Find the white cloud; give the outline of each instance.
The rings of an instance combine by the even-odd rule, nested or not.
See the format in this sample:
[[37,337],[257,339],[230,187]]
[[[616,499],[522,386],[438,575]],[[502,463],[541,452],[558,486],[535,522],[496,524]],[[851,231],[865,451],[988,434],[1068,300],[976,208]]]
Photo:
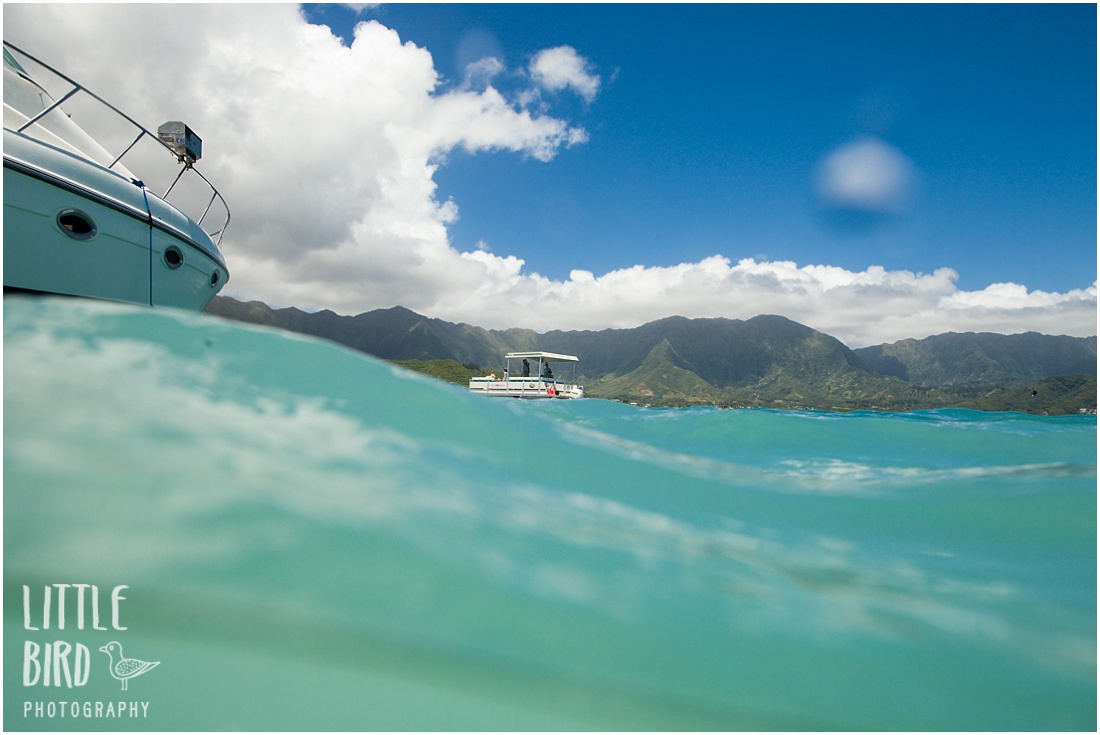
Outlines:
[[916,175],[915,168],[910,160],[897,149],[877,138],[865,137],[848,143],[836,149],[825,158],[818,170],[817,183],[819,194],[828,206],[839,209],[894,214],[900,214],[907,208],[912,196]]
[[568,45],[539,51],[532,60],[529,67],[532,77],[538,84],[551,91],[558,91],[569,88],[589,102],[593,101],[600,88],[600,77],[588,72],[589,63]]
[[494,56],[489,56],[468,64],[465,69],[464,88],[481,89],[487,88],[495,77],[504,70],[504,64],[500,59]]
[[1083,336],[1096,334],[1096,285],[1062,294],[1032,291],[1015,284],[994,284],[981,291],[961,291],[957,286],[958,273],[947,267],[928,274],[886,270],[876,265],[858,273],[833,266],[742,260],[735,264],[719,254],[701,261],[666,267],[633,266],[597,276],[588,271],[576,270],[563,282],[522,274],[522,261],[497,259],[483,252],[464,256],[492,264],[494,271],[470,293],[454,293],[422,308],[436,316],[492,327],[523,326],[540,330],[627,327],[668,316],[747,318],[760,314],[780,314],[838,338],[853,348],[911,337],[918,338],[950,331],[988,331],[1012,334],[1026,331]]
[[[6,4],[4,10],[5,38],[69,72],[149,126],[170,119],[184,119],[205,141],[201,169],[223,190],[234,213],[224,244],[231,274],[227,295],[348,314],[400,304],[430,316],[493,328],[588,329],[635,325],[666,316],[747,318],[763,313],[782,314],[858,346],[954,330],[1027,331],[1089,335],[1096,333],[1096,287],[1054,295],[1004,283],[976,291],[960,291],[950,268],[923,275],[872,267],[858,273],[831,266],[713,258],[667,267],[628,266],[600,275],[578,269],[562,282],[524,271],[524,261],[498,242],[464,253],[452,248],[446,227],[458,218],[461,201],[438,201],[434,174],[452,151],[506,150],[546,162],[589,136],[584,129],[506,98],[488,82],[501,71],[490,61],[477,68],[483,87],[443,88],[430,53],[376,22],[360,23],[348,48],[325,27],[309,25],[294,5],[220,5]],[[839,159],[834,188],[848,206],[890,208],[905,190],[907,159],[882,142],[864,141]],[[588,100],[600,83],[572,48],[560,47],[536,55],[529,71],[546,88],[570,88]],[[866,176],[840,175],[847,165]]]

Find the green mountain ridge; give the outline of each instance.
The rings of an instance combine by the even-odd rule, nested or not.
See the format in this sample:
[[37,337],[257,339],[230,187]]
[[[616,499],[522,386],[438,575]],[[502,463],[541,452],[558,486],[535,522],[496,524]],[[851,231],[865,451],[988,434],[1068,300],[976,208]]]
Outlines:
[[960,407],[989,411],[1013,411],[1025,413],[1043,413],[1051,415],[1076,414],[1082,407],[1096,411],[1097,381],[1095,376],[1084,374],[1055,375],[1027,385],[996,389],[977,399],[963,403]]
[[[1052,336],[1029,332],[1010,336],[988,333],[949,333],[918,340],[912,339],[854,350],[869,368],[884,375],[891,375],[920,386],[979,387],[1039,379],[1061,373],[1096,374],[1095,337],[1084,339]],[[1081,348],[1081,344],[1090,340],[1091,350]]]
[[588,391],[594,391],[602,395],[633,403],[675,403],[681,405],[717,404],[726,398],[724,391],[701,378],[675,350],[667,339],[663,339],[644,359],[638,368],[622,376],[607,378],[590,387]]
[[[1055,413],[1095,410],[1096,337],[1080,338],[1029,333],[1014,335],[952,333],[852,350],[833,337],[776,314],[743,319],[669,317],[628,329],[535,332],[527,329],[492,330],[425,317],[401,306],[344,317],[327,310],[311,313],[295,308],[274,309],[261,302],[242,302],[219,295],[206,309],[212,314],[244,322],[278,327],[322,338],[461,383],[471,375],[501,370],[505,352],[539,350],[579,355],[578,378],[591,396],[643,404],[669,406],[704,405],[796,408],[904,410],[952,406]],[[1040,381],[1063,378],[1036,390]]]

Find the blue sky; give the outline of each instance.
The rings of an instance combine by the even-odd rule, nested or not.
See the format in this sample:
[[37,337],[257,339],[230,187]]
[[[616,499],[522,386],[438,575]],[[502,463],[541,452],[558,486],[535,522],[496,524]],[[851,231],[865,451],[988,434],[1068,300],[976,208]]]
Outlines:
[[[205,139],[204,173],[221,177],[235,215],[226,243],[232,296],[349,314],[399,303],[426,315],[488,327],[591,328],[629,326],[669,315],[741,318],[776,312],[858,345],[950,331],[1096,333],[1096,9],[1094,5],[464,5],[256,5],[194,6],[4,6],[5,33],[72,63],[97,92],[107,87],[155,119],[175,105]],[[179,80],[171,92],[136,94],[168,79]],[[185,40],[166,29],[181,21],[194,30]],[[265,155],[260,141],[279,141],[279,155]],[[142,69],[130,69],[125,54],[142,53]]]
[[[505,243],[534,270],[551,277],[566,277],[573,267],[602,272],[627,264],[669,265],[721,253],[863,269],[872,264],[929,273],[943,265],[957,270],[962,288],[1006,280],[1049,291],[1088,286],[1096,272],[1096,8],[1084,5],[872,6],[386,5],[359,15],[341,7],[310,8],[308,16],[347,36],[358,18],[374,17],[433,53],[437,70],[453,84],[463,79],[462,41],[479,36],[486,52],[503,54],[506,66],[520,66],[538,49],[567,43],[591,62],[604,84],[591,104],[568,99],[570,116],[590,130],[590,142],[562,153],[549,165],[508,155],[453,155],[437,176],[441,193],[459,202],[462,217],[451,229],[458,247]],[[821,202],[813,184],[816,167],[834,148],[868,134],[879,137],[911,160],[917,172],[912,201],[903,213],[835,212]]]

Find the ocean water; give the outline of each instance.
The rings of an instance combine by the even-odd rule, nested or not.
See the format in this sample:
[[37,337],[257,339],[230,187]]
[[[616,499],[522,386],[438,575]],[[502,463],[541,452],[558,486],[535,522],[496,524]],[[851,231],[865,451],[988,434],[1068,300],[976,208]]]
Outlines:
[[[363,730],[708,730],[1093,730],[1097,727],[1096,417],[1043,417],[948,410],[905,414],[647,409],[600,400],[527,402],[485,398],[324,342],[199,315],[74,300],[4,298],[4,727],[8,730]],[[114,640],[128,657],[159,664],[132,679],[114,679],[104,647]]]

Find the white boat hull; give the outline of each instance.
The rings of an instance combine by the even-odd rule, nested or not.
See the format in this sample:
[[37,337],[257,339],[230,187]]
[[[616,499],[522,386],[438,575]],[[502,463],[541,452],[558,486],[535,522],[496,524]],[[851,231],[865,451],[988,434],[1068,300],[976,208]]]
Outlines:
[[[224,261],[210,239],[174,208],[134,184],[78,158],[5,130],[4,203],[4,287],[11,290],[65,294],[150,305],[202,310],[229,278]],[[77,236],[62,225],[64,214],[72,212],[94,224],[95,232],[90,236]],[[99,185],[93,190],[71,182],[95,179]],[[9,151],[23,155],[9,159]]]
[[528,399],[549,399],[554,398],[569,399],[584,398],[584,392],[581,386],[554,380],[523,378],[510,378],[506,381],[491,377],[475,377],[470,380],[469,388],[471,392],[500,397]]

